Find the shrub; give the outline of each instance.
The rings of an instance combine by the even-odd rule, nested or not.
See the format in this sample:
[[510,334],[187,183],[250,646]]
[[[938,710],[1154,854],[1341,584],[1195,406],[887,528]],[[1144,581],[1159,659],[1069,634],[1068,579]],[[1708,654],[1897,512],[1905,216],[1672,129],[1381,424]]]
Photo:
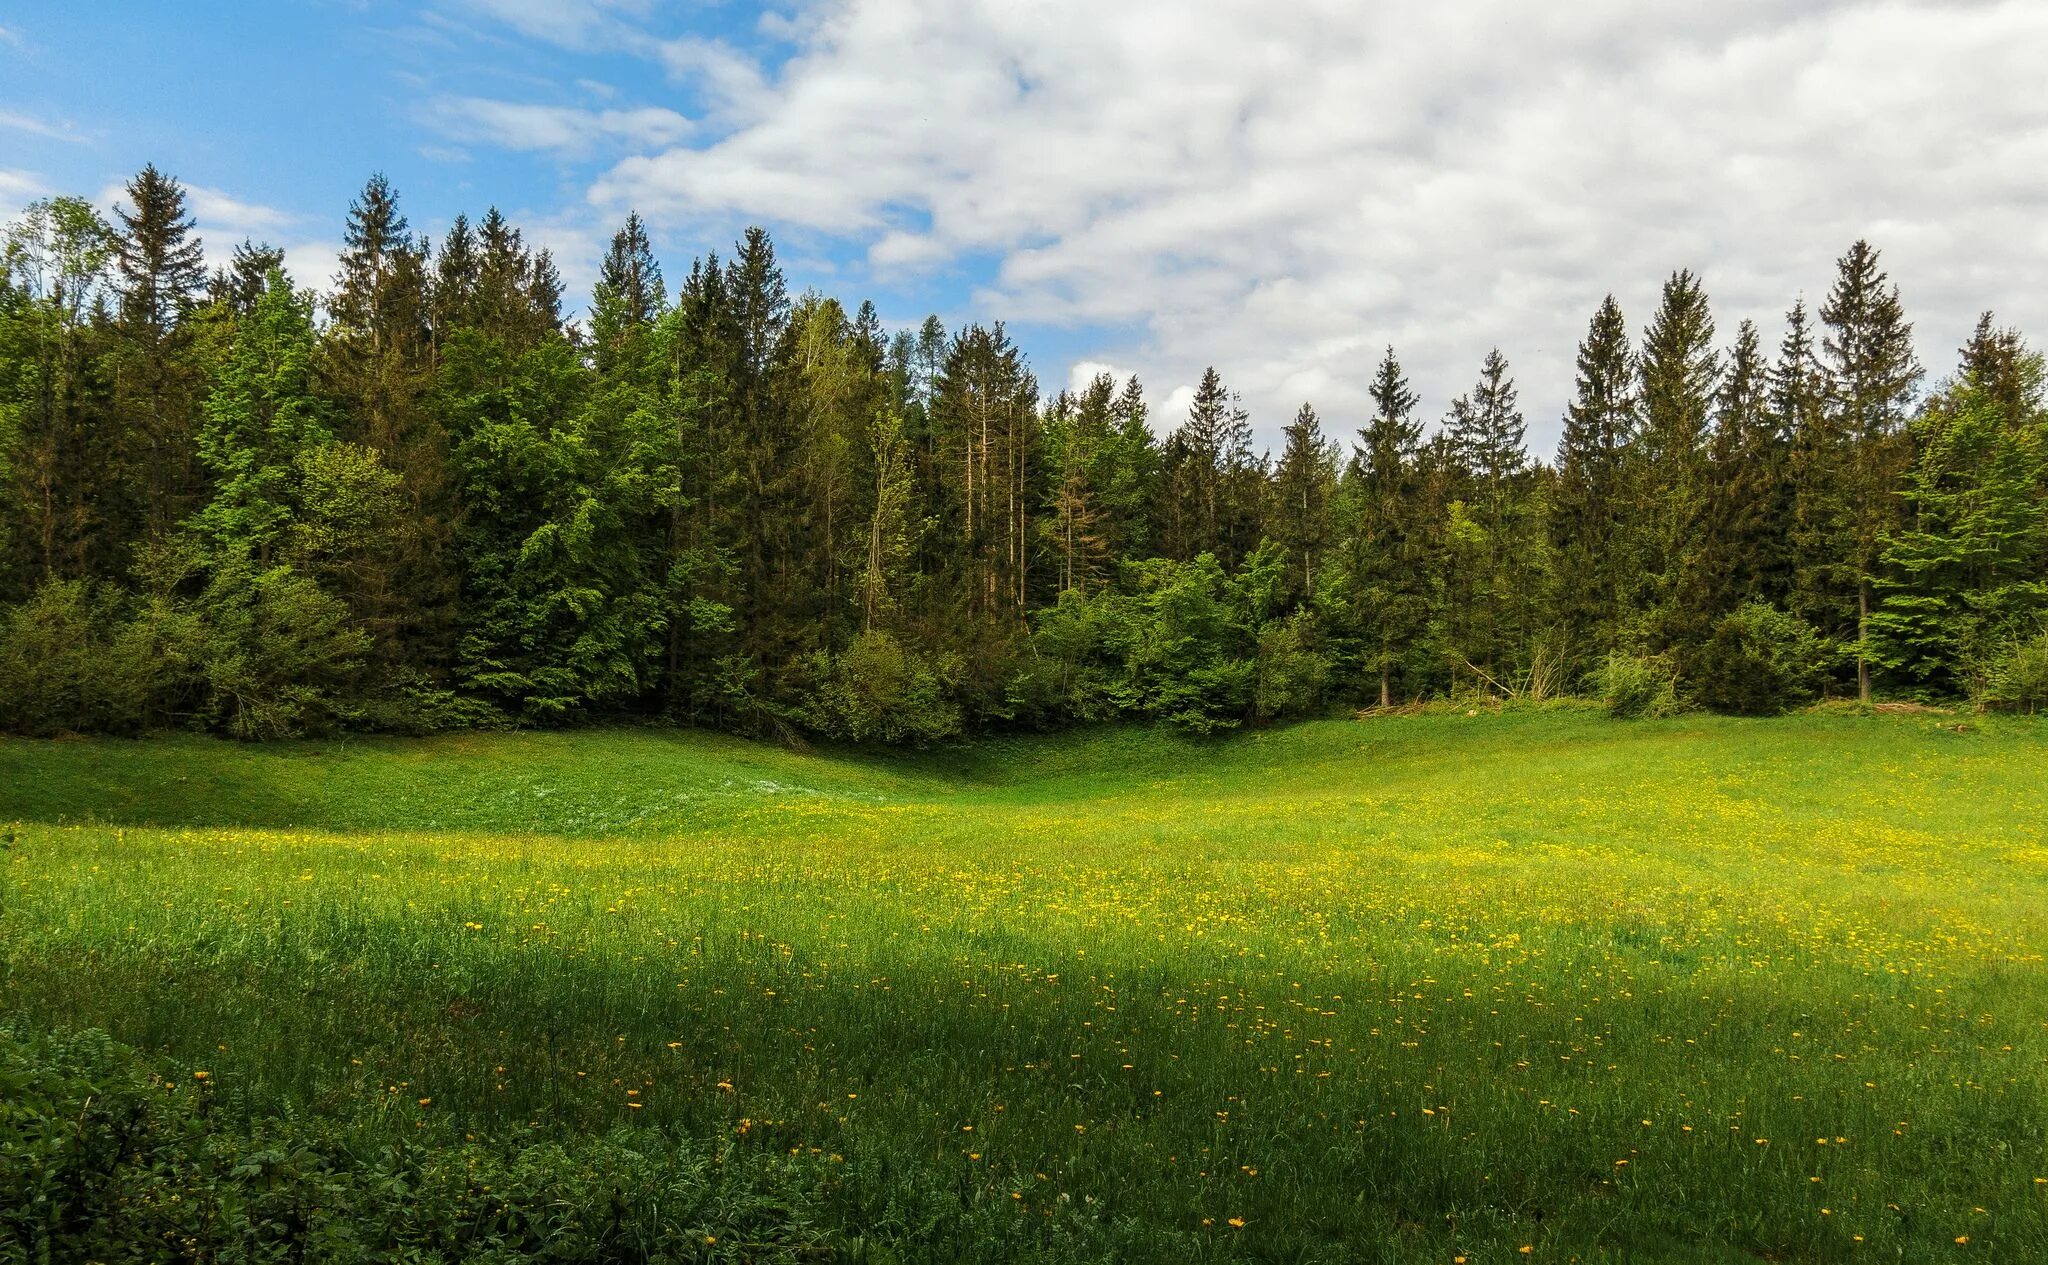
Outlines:
[[324,729],[347,717],[346,699],[371,639],[354,623],[345,605],[304,575],[284,564],[262,569],[240,560],[216,564],[197,603],[198,642],[184,649],[197,668],[206,693],[203,717],[234,737],[249,739],[281,738]]
[[812,682],[801,712],[806,725],[826,736],[859,742],[926,744],[955,736],[961,731],[961,710],[947,698],[949,681],[957,672],[948,659],[921,657],[884,630],[862,632],[845,651],[836,656],[817,654],[808,662]]
[[1721,619],[1697,656],[1691,683],[1695,699],[1712,710],[1750,716],[1774,715],[1812,702],[1821,695],[1836,651],[1828,639],[1804,620],[1766,604],[1750,603]]
[[131,620],[117,591],[85,582],[52,580],[38,587],[26,601],[0,613],[0,730],[46,737],[65,731],[130,732],[144,725],[160,688],[159,659],[153,650],[147,627]]
[[1625,719],[1668,716],[1680,710],[1676,689],[1676,674],[1667,660],[1661,656],[1633,655],[1616,651],[1592,675],[1592,685],[1612,716]]
[[2015,638],[1979,666],[1975,673],[1974,697],[1978,706],[1986,710],[2034,713],[2048,708],[2048,629],[2030,638]]
[[1322,703],[1332,671],[1331,659],[1321,648],[1320,628],[1314,614],[1304,611],[1267,624],[1260,630],[1253,710],[1262,720],[1309,714]]

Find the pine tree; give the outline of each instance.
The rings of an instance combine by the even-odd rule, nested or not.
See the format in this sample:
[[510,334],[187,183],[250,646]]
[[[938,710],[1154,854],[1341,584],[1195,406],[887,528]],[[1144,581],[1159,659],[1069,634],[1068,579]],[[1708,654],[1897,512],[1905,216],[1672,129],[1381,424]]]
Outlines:
[[1699,278],[1684,269],[1665,281],[1658,310],[1644,336],[1641,355],[1641,424],[1629,451],[1632,500],[1631,546],[1643,569],[1643,601],[1647,604],[1653,649],[1686,648],[1701,643],[1707,632],[1698,602],[1702,518],[1705,510],[1707,441],[1720,374],[1719,359],[1713,344],[1714,324]]
[[1911,456],[1905,429],[1913,392],[1921,374],[1897,290],[1878,266],[1878,252],[1859,239],[1839,261],[1836,281],[1820,313],[1825,332],[1822,345],[1828,377],[1829,432],[1820,459],[1821,484],[1813,491],[1824,501],[1821,578],[1823,600],[1833,609],[1828,631],[1854,635],[1859,699],[1869,702],[1872,682],[1868,624],[1873,602],[1873,586],[1886,536],[1896,526],[1898,502],[1894,492]]
[[115,286],[120,298],[116,398],[122,417],[121,433],[131,450],[127,460],[145,473],[141,497],[147,536],[160,541],[191,509],[197,495],[194,446],[201,370],[194,358],[189,314],[205,283],[200,240],[193,234],[182,187],[149,165],[127,185],[128,206],[116,209],[122,228],[116,235]]
[[1109,433],[1109,413],[1115,384],[1105,375],[1098,375],[1080,395],[1065,390],[1049,402],[1040,426],[1040,443],[1049,484],[1047,514],[1040,526],[1057,561],[1058,590],[1085,594],[1096,586],[1105,569],[1109,551],[1102,530],[1095,476],[1100,451]]
[[1416,416],[1418,401],[1391,346],[1379,364],[1369,391],[1376,412],[1361,432],[1344,480],[1348,534],[1347,567],[1354,616],[1363,647],[1363,667],[1377,679],[1379,705],[1391,707],[1394,678],[1405,668],[1428,622],[1430,577],[1426,572],[1425,473],[1423,468],[1422,425]]
[[315,391],[313,305],[312,295],[294,291],[281,272],[275,270],[249,318],[237,326],[228,353],[212,382],[198,439],[199,456],[212,477],[214,493],[193,519],[192,527],[218,557],[251,560],[261,569],[271,565],[296,518],[300,462],[334,438],[326,412]]
[[229,315],[245,316],[251,313],[264,292],[268,273],[285,267],[284,250],[246,239],[233,248],[229,264],[213,271],[208,282],[208,300]]
[[1476,536],[1465,591],[1470,609],[1453,613],[1462,631],[1453,639],[1497,687],[1503,684],[1503,673],[1521,666],[1533,629],[1540,565],[1534,536],[1537,522],[1527,499],[1526,425],[1506,359],[1496,347],[1488,352],[1472,392],[1453,401],[1446,434],[1456,472],[1456,490]]
[[324,392],[339,404],[341,436],[374,452],[380,464],[398,477],[404,513],[385,567],[362,569],[356,590],[340,595],[375,637],[378,670],[434,673],[444,669],[452,657],[458,583],[452,551],[457,511],[448,463],[450,442],[440,413],[429,398],[435,361],[427,249],[411,232],[388,180],[373,174],[352,206],[345,226],[338,287],[327,303],[331,323],[321,344],[320,369]]
[[1317,571],[1335,531],[1330,510],[1338,473],[1334,446],[1325,438],[1316,411],[1305,402],[1284,432],[1282,454],[1274,472],[1270,522],[1267,534],[1285,550],[1289,565],[1289,594],[1297,601],[1309,600],[1315,592]]
[[[1764,360],[1758,331],[1751,321],[1743,321],[1730,352],[1716,401],[1715,426],[1709,445],[1697,581],[1684,595],[1703,621],[1717,620],[1749,602],[1784,605],[1791,591],[1791,517],[1789,443],[1772,403],[1772,372]],[[1800,353],[1794,344],[1791,363],[1797,364]]]
[[1953,694],[1963,687],[1971,664],[2011,637],[2032,635],[2048,615],[2048,521],[2042,494],[2048,486],[2048,431],[2043,412],[2044,362],[2012,332],[1991,328],[1988,315],[1964,352],[1961,372],[1911,424],[1917,453],[1903,483],[1903,520],[1886,536],[1882,572],[1874,584],[1880,603],[1870,616],[1871,656],[1925,695]]
[[1574,667],[1584,669],[1620,643],[1634,606],[1636,569],[1627,554],[1626,454],[1635,437],[1638,423],[1637,372],[1624,317],[1612,294],[1602,300],[1577,351],[1576,398],[1568,408],[1556,463],[1550,530],[1557,557],[1558,592],[1553,605],[1570,643],[1568,654]]
[[1001,326],[969,325],[955,336],[937,385],[932,406],[932,427],[946,481],[941,515],[953,560],[948,566],[960,605],[986,623],[1013,626],[1027,607],[1031,545],[1030,509],[1044,501],[1033,490],[1041,473],[1037,448],[1037,387],[1020,354]]
[[591,339],[598,373],[612,372],[620,360],[635,358],[627,343],[645,336],[666,309],[666,296],[662,275],[643,224],[636,212],[631,214],[622,228],[614,235],[593,291]]
[[1226,569],[1233,567],[1256,543],[1263,472],[1252,452],[1249,417],[1236,395],[1225,387],[1215,367],[1207,367],[1190,403],[1188,416],[1169,440],[1163,460],[1162,553],[1184,562],[1204,553],[1214,554]]

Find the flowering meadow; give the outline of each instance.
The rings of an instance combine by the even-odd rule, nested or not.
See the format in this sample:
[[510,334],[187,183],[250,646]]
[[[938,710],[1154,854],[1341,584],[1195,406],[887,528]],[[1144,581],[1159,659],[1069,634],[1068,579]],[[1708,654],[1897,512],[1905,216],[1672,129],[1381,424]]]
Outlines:
[[[263,1140],[317,1134],[325,1173],[400,1162],[464,1211],[417,1260],[518,1251],[560,1259],[1428,1261],[2048,1261],[2048,729],[2031,721],[1904,715],[1617,722],[1573,710],[1321,722],[1210,743],[1139,729],[998,741],[913,757],[791,752],[708,735],[632,730],[244,746],[197,738],[0,745],[0,1053],[0,1088],[49,1097],[52,1147],[86,1146],[107,1076],[235,1152],[185,1250],[311,1163]],[[519,1182],[543,1155],[574,1176],[579,1235],[538,1242]],[[61,1093],[19,1069],[96,1029],[102,1067]],[[636,1166],[691,1156],[690,1196],[663,1203]],[[36,1241],[55,1214],[0,1213],[0,1248]],[[0,1195],[33,1183],[8,1169],[10,1109],[0,1103]],[[140,1164],[163,1137],[144,1129],[107,1164]],[[170,1176],[130,1182],[117,1197],[142,1206]]]

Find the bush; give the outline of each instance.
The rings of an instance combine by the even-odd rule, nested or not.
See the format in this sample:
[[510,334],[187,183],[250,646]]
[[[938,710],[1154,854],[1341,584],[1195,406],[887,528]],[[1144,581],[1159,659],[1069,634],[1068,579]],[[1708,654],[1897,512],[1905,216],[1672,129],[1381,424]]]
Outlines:
[[202,717],[234,737],[249,739],[283,738],[326,729],[350,716],[345,703],[371,638],[355,625],[345,605],[306,576],[283,564],[263,569],[242,561],[217,563],[197,604],[197,643],[182,648],[197,668],[206,695]]
[[1976,704],[1986,710],[2034,713],[2048,708],[2048,629],[2033,637],[2013,640],[1977,668],[1974,693]]
[[143,726],[161,689],[160,663],[146,626],[130,619],[121,596],[114,590],[84,581],[46,581],[22,604],[0,612],[0,730],[44,737],[67,731],[131,732]]
[[859,742],[926,744],[955,736],[961,731],[961,712],[948,697],[949,680],[957,674],[957,666],[944,657],[928,659],[905,647],[886,631],[874,630],[862,633],[839,655],[816,654],[808,662],[811,684],[802,708],[802,718],[810,728],[829,737]]
[[1821,632],[1797,617],[1764,603],[1749,603],[1720,620],[1698,654],[1691,684],[1696,701],[1713,710],[1747,716],[1775,715],[1812,702],[1820,696],[1837,652]]
[[1315,710],[1323,701],[1332,670],[1331,658],[1321,648],[1320,628],[1314,613],[1303,611],[1264,625],[1259,637],[1256,681],[1253,700],[1255,715],[1264,720],[1306,715]]
[[1681,710],[1676,691],[1676,674],[1667,660],[1661,656],[1645,656],[1614,652],[1592,675],[1591,683],[1612,717],[1627,719],[1668,716]]

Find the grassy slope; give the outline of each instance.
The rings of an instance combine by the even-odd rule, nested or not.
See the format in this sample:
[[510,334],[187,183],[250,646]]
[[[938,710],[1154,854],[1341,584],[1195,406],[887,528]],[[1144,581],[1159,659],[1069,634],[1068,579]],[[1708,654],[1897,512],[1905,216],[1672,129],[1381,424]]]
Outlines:
[[1960,733],[1929,718],[1613,723],[1569,713],[1314,724],[1210,745],[1129,729],[893,759],[797,755],[710,736],[622,731],[244,747],[201,741],[0,745],[0,820],[18,819],[0,922],[6,1009],[40,1023],[95,1024],[185,1067],[205,1066],[258,1111],[289,1103],[374,1115],[391,1129],[583,1131],[628,1122],[815,1156],[845,1225],[936,1260],[963,1253],[1294,1259],[1558,1259],[1824,1259],[1974,1250],[2011,1260],[2048,1258],[2048,990],[2048,816],[2041,804],[2048,730],[2015,722]]

